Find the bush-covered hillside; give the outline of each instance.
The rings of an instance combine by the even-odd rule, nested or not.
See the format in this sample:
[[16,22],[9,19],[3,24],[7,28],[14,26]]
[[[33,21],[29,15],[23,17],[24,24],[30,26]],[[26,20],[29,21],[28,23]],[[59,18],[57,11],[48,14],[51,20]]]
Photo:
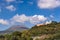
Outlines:
[[[33,36],[39,36],[43,35],[48,35],[49,38],[45,40],[52,40],[57,39],[55,40],[60,40],[60,22],[51,21],[53,22],[51,24],[43,25],[38,26],[36,25],[29,30],[29,31],[32,35]],[[46,37],[47,37],[48,36],[46,36]]]
[[33,40],[34,38],[32,37],[37,37],[38,36],[42,38],[36,39],[37,40],[60,40],[60,22],[56,22],[54,21],[50,24],[44,25],[46,24],[38,26],[36,25],[30,29],[29,30],[25,30],[21,32],[16,32],[18,31],[11,33],[13,34],[8,34],[0,35],[0,40]]

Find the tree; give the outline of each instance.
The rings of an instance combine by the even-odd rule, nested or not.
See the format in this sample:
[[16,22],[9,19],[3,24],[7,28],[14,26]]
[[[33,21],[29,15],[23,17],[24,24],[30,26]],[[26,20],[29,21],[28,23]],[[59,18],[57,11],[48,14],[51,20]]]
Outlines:
[[17,31],[16,31],[12,33],[13,36],[17,36],[21,37],[22,33]]

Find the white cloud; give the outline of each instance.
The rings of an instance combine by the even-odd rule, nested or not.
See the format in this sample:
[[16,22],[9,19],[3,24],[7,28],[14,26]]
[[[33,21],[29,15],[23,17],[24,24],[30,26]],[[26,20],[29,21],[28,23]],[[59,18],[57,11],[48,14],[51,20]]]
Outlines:
[[0,24],[6,25],[9,24],[7,20],[1,19],[0,20]]
[[37,24],[41,22],[43,22],[47,20],[47,19],[48,18],[43,15],[39,15],[27,16],[25,14],[19,15],[17,14],[8,20],[0,19],[0,24],[7,25],[13,25],[17,23],[23,23],[28,22],[32,24]]
[[17,0],[15,0],[6,0],[6,2],[13,2]]
[[60,0],[38,0],[38,3],[37,4],[39,8],[45,8],[43,9],[48,8],[55,8],[60,6]]
[[31,16],[29,19],[31,23],[36,24],[40,22],[42,22],[48,19],[45,17],[43,16],[45,15],[33,15],[35,16]]
[[22,22],[23,23],[29,19],[24,15],[25,14],[19,15],[18,14],[14,16],[11,20],[12,20],[16,22]]
[[19,15],[18,14],[16,15],[12,18],[10,19],[15,22],[19,22],[23,23],[27,21],[28,22],[33,23],[31,24],[36,24],[40,22],[42,22],[48,19],[46,17],[42,15],[37,15],[29,16],[23,15],[25,14]]
[[52,18],[54,18],[54,16],[52,15],[49,16]]
[[17,9],[12,5],[10,5],[5,8],[11,11],[15,11]]
[[46,21],[46,23],[44,24],[49,24],[53,21]]

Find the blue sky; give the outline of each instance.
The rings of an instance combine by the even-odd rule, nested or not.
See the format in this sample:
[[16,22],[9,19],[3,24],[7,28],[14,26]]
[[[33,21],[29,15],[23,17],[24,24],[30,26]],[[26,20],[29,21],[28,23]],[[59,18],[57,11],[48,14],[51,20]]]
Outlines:
[[53,19],[53,21],[57,21],[60,22],[60,0],[0,0],[0,30],[4,30],[8,28],[13,25],[17,24],[21,24],[26,25],[26,26],[31,28],[33,26],[37,24],[50,23]]

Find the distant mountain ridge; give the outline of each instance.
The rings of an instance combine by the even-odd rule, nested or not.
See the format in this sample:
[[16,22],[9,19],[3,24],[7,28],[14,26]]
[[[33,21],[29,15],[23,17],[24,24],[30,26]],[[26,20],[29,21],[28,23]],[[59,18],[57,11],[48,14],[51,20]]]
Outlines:
[[14,25],[12,26],[6,30],[4,31],[0,31],[0,34],[9,33],[16,32],[14,31],[19,31],[28,30],[30,28],[28,28],[23,25]]
[[11,26],[8,30],[7,28],[7,31],[19,31],[29,29],[27,27],[19,25],[15,25]]

